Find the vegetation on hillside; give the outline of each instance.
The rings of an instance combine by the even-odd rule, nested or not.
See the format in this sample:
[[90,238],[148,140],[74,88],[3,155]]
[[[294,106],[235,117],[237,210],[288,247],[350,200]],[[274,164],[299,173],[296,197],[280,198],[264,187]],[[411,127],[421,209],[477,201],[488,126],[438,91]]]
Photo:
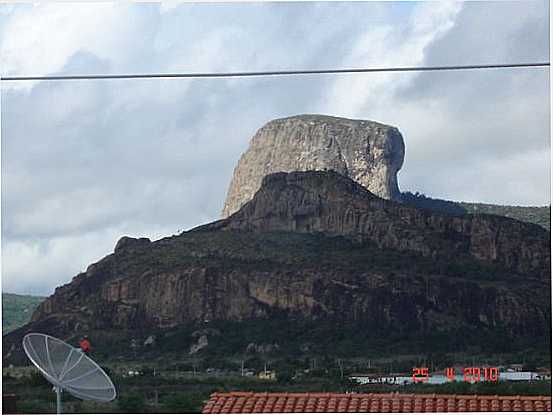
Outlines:
[[[156,264],[159,271],[186,263],[198,265],[208,263],[213,266],[239,265],[244,268],[263,268],[270,270],[278,267],[289,266],[293,267],[310,263],[337,268],[354,268],[358,271],[365,269],[395,272],[407,268],[417,271],[425,275],[439,275],[497,283],[501,281],[510,285],[519,280],[517,276],[492,266],[484,264],[432,260],[412,254],[379,249],[369,244],[359,245],[349,242],[343,238],[324,238],[319,235],[291,234],[264,235],[262,239],[253,234],[242,234],[238,237],[234,233],[206,234],[201,232],[191,233],[187,232],[182,234],[177,243],[166,237],[167,244],[156,245],[166,251],[162,258],[156,257],[153,263],[151,254],[142,255],[142,263]],[[404,203],[417,207],[457,215],[482,213],[498,215],[536,224],[550,230],[550,206],[536,207],[506,206],[477,203],[456,202],[432,198],[420,193],[403,192],[402,196]],[[2,329],[3,335],[28,322],[33,312],[44,298],[40,297],[12,294],[3,294],[3,314]],[[139,268],[144,264],[134,263],[129,266]]]
[[331,237],[316,233],[308,234],[289,232],[268,232],[260,233],[235,231],[217,232],[192,231],[183,233],[177,238],[167,238],[142,251],[140,256],[129,254],[129,267],[134,267],[137,275],[153,265],[159,273],[184,266],[207,266],[213,269],[233,269],[247,272],[251,270],[282,273],[299,269],[312,270],[331,270],[345,274],[360,275],[364,272],[385,274],[390,278],[414,278],[426,283],[435,278],[448,277],[450,281],[458,280],[470,280],[490,285],[528,288],[537,282],[503,268],[499,265],[476,261],[471,257],[458,256],[454,259],[424,257],[415,253],[382,248],[371,242],[357,243],[341,236]]
[[2,293],[2,333],[5,334],[27,323],[30,319],[34,311],[37,307],[44,299],[44,297],[27,295],[22,295],[7,293]]
[[[550,357],[543,361],[551,344],[548,337],[538,338],[511,337],[504,329],[487,330],[483,329],[477,331],[470,327],[461,327],[456,329],[410,333],[388,333],[383,329],[374,328],[362,323],[345,323],[339,326],[328,320],[293,320],[283,317],[274,316],[269,319],[234,322],[224,321],[211,321],[207,323],[199,323],[155,333],[158,339],[163,339],[153,348],[141,347],[138,352],[153,359],[158,353],[169,354],[188,351],[190,346],[197,338],[193,334],[207,329],[218,334],[208,336],[209,344],[195,355],[208,367],[224,367],[229,365],[223,360],[241,355],[251,358],[262,355],[251,352],[251,345],[265,346],[265,357],[269,356],[274,360],[281,360],[282,370],[288,365],[298,366],[298,362],[291,361],[300,360],[314,355],[334,359],[362,358],[366,356],[379,357],[387,357],[413,353],[424,357],[438,365],[447,365],[451,363],[442,355],[449,353],[494,354],[500,353],[515,354],[525,350],[519,357],[527,363],[539,366],[550,364]],[[103,356],[124,355],[128,342],[114,341],[109,352],[104,350]],[[253,360],[249,365],[257,370],[263,369],[263,362]],[[408,362],[405,370],[409,370],[415,362]],[[152,332],[142,334],[141,340]]]
[[498,205],[481,203],[459,202],[445,200],[432,198],[422,193],[402,192],[402,202],[415,207],[456,215],[473,214],[489,214],[507,217],[526,222],[536,224],[550,230],[551,218],[551,206],[520,206]]
[[442,213],[457,215],[463,215],[467,213],[465,209],[457,202],[438,199],[435,199],[418,192],[413,193],[411,192],[402,192],[401,196],[403,203],[414,207],[431,210]]
[[551,206],[532,207],[530,206],[508,206],[479,203],[473,203],[461,202],[460,205],[470,214],[491,214],[508,217],[514,219],[539,225],[549,230],[551,227]]

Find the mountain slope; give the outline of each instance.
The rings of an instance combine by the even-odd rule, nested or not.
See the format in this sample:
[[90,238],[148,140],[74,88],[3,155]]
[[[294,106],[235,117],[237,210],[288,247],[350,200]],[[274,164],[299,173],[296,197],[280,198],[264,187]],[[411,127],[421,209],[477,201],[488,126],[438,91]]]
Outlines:
[[477,215],[459,216],[441,215],[378,198],[350,179],[332,172],[302,172],[269,175],[253,199],[230,217],[154,243],[145,238],[121,238],[112,253],[74,278],[41,304],[33,316],[32,322],[4,337],[4,349],[9,357],[24,334],[32,329],[68,338],[93,330],[106,334],[137,330],[168,330],[197,322],[278,319],[320,321],[340,327],[353,322],[380,334],[383,338],[414,333],[429,334],[466,328],[483,336],[487,331],[502,330],[507,337],[546,338],[550,317],[549,234],[542,227],[495,216]]
[[43,301],[45,297],[13,294],[9,293],[2,293],[2,333],[4,334],[21,326],[29,322],[33,313],[39,304]]
[[511,218],[522,221],[539,225],[548,230],[551,229],[551,206],[538,206],[534,207],[520,206],[498,205],[479,203],[460,202],[459,204],[470,214],[492,214]]
[[455,215],[474,214],[488,214],[507,217],[521,221],[536,224],[550,231],[551,217],[551,206],[521,206],[499,205],[469,202],[458,202],[434,198],[429,197],[421,193],[403,192],[401,196],[403,203],[415,207],[443,213],[447,213]]
[[380,247],[412,252],[428,257],[445,259],[453,261],[482,261],[536,277],[549,278],[550,250],[550,235],[541,227],[502,217],[490,215],[449,215],[416,208],[377,197],[352,180],[335,172],[306,172],[278,173],[266,176],[260,189],[252,200],[239,211],[228,218],[198,228],[198,230],[221,230],[236,229],[259,232],[274,231],[309,232],[322,232],[328,235],[343,235],[358,241],[372,241]]

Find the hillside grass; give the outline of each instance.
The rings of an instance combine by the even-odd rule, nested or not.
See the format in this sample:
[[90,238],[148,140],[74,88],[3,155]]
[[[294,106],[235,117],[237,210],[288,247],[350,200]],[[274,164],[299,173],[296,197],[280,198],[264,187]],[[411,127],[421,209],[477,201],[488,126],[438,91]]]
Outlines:
[[8,293],[2,293],[2,333],[3,335],[29,322],[30,318],[37,307],[45,298],[40,296],[23,295]]

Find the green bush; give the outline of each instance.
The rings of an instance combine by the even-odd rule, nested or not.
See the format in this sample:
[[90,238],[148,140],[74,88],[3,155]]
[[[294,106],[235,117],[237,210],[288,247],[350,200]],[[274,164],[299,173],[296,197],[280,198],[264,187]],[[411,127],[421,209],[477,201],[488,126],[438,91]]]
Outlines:
[[17,411],[20,413],[44,413],[51,412],[52,408],[50,404],[44,401],[39,400],[23,399],[18,399],[16,404],[17,406]]
[[45,378],[42,374],[37,371],[30,374],[29,379],[29,385],[34,386],[49,386],[50,384]]
[[163,407],[167,412],[174,413],[200,413],[202,408],[203,399],[200,396],[183,393],[174,393],[169,395],[164,398],[162,403]]
[[293,375],[294,377],[294,372],[290,370],[285,370],[277,372],[277,378],[278,382],[284,384],[288,384],[292,383]]
[[142,413],[145,408],[145,399],[143,395],[137,392],[133,392],[126,395],[122,395],[118,400],[118,408],[123,411],[129,413]]

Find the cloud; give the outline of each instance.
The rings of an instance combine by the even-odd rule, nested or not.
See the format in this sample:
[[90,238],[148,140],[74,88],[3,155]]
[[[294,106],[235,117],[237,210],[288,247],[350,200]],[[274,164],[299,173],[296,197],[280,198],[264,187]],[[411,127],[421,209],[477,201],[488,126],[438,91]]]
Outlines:
[[[230,79],[83,81],[10,84],[2,89],[2,282],[4,290],[46,294],[111,251],[120,235],[159,238],[218,218],[236,162],[257,129],[271,119],[301,113],[320,113],[370,119],[397,125],[404,134],[407,150],[405,165],[399,176],[401,188],[422,191],[435,197],[516,204],[549,203],[549,71],[531,70],[286,77]],[[122,4],[107,3],[18,5],[0,9],[0,50],[3,74],[193,72],[441,64],[548,59],[548,5],[544,2],[521,3],[397,2],[320,3]]]
[[[424,61],[425,56],[424,51],[431,43],[446,33],[453,26],[455,17],[462,7],[460,2],[425,2],[415,9],[408,23],[402,31],[398,31],[394,22],[368,29],[360,36],[352,46],[349,59],[364,67],[420,66]],[[410,83],[417,75],[413,73],[398,75],[394,73],[376,73],[363,76],[349,77],[344,77],[334,82],[325,101],[331,103],[329,111],[347,116],[362,118],[367,115],[367,101],[373,107],[386,107],[391,105],[389,101],[395,90]]]
[[[416,190],[437,197],[505,204],[540,205],[550,203],[550,130],[549,69],[512,69],[478,71],[409,73],[346,78],[336,81],[327,100],[331,112],[353,117],[372,118],[399,126],[406,141],[406,160],[399,177],[401,189]],[[368,36],[377,36],[373,42],[365,41],[362,48],[371,57],[371,44],[376,42],[381,46],[376,55],[383,58],[383,65],[445,65],[481,63],[532,62],[549,60],[548,25],[548,5],[544,2],[521,3],[512,1],[504,4],[478,2],[466,3],[440,3],[441,8],[435,8],[436,2],[427,2],[413,14],[406,37],[395,40],[396,32],[390,30],[384,37],[369,31]],[[381,45],[392,45],[388,50]]]

